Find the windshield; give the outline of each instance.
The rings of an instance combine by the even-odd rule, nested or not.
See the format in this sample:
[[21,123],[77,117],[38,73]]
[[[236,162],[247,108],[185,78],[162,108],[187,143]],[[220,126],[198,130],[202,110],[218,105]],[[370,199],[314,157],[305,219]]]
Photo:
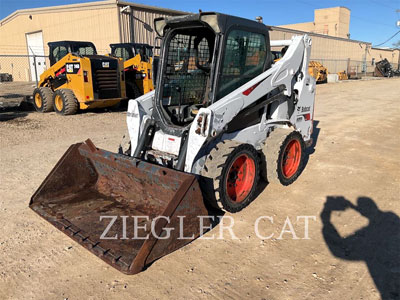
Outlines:
[[136,44],[134,48],[136,53],[141,55],[142,56],[147,56],[149,58],[153,56],[152,47],[148,45],[144,44]]
[[162,105],[166,116],[174,125],[184,126],[190,123],[194,118],[199,108],[206,106],[208,101],[207,95],[207,86],[209,86],[210,72],[210,68],[212,60],[212,54],[214,50],[215,35],[210,29],[203,27],[196,27],[198,28],[182,29],[176,30],[172,32],[167,45],[164,73],[161,89]]

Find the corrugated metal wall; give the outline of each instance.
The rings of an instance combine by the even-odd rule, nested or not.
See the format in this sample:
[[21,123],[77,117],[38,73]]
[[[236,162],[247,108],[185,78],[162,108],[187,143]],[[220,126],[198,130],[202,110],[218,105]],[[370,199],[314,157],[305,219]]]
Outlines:
[[133,40],[133,30],[132,32],[133,26],[133,15],[131,11],[131,9],[128,10],[123,12],[120,12],[120,23],[121,29],[120,27],[121,33],[121,42],[125,43],[130,42]]
[[[156,18],[170,16],[177,14],[169,14],[164,12],[151,10],[142,9],[132,6],[130,8],[120,13],[121,27],[121,36],[122,42],[127,42],[146,43],[154,46],[156,39],[156,34],[154,30],[154,19]],[[120,8],[124,8],[121,5]],[[159,46],[159,43],[156,45]]]
[[[311,60],[317,60],[327,67],[329,72],[335,73],[339,71],[347,70],[350,72],[361,73],[365,72],[370,73],[374,71],[375,63],[384,58],[385,58],[397,68],[396,66],[399,62],[400,50],[371,49],[371,43],[366,42],[320,35],[312,33],[307,33],[312,37]],[[271,40],[279,40],[290,39],[294,35],[305,34],[303,32],[276,27],[272,27],[272,31],[270,33]],[[278,51],[282,49],[279,48],[274,48]]]
[[[339,39],[334,37],[317,35],[312,33],[308,33],[311,37],[312,41],[311,54],[311,60],[315,60],[321,62],[326,68],[327,66],[329,72],[334,73],[341,71],[350,71],[351,68],[355,67],[355,73],[361,73],[366,67],[366,49],[371,47],[370,43]],[[291,39],[292,35],[298,35],[304,33],[273,27],[273,29],[270,33],[271,40]],[[281,49],[272,49],[276,51]]]
[[[311,36],[312,40],[311,58],[314,59],[320,58],[329,59],[340,59],[363,60],[365,56],[367,46],[370,47],[370,43],[339,39],[334,37],[314,35],[311,33],[307,33]],[[297,35],[302,34],[297,32],[291,32],[287,30],[281,30],[277,27],[273,27],[273,29],[270,33],[271,40],[290,39],[293,35]]]

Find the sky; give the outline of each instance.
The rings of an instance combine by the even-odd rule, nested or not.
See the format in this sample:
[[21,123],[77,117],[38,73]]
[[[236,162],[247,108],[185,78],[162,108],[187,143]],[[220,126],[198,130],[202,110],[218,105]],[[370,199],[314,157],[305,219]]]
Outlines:
[[[287,0],[283,1],[273,0],[188,0],[137,0],[126,0],[126,1],[162,7],[191,12],[196,12],[200,9],[203,11],[215,11],[238,16],[250,19],[254,19],[257,16],[262,16],[265,24],[276,26],[279,25],[313,21],[314,15],[314,9],[341,6],[345,6],[351,10],[350,27],[351,40],[352,39],[370,42],[374,45],[381,44],[393,35],[400,30],[395,24],[400,18],[400,12],[395,12],[400,9],[400,0]],[[91,0],[0,0],[0,20],[18,9],[31,8],[89,2]],[[381,46],[391,47],[394,42],[400,41],[400,33],[396,37]]]

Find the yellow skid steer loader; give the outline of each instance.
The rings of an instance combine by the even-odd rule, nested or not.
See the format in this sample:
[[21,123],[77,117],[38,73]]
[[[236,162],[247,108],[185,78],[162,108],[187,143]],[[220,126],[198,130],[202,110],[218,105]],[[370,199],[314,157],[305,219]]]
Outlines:
[[130,43],[120,43],[116,44],[110,44],[111,52],[111,56],[121,58],[124,62],[125,79],[127,96],[130,99],[134,99],[138,97],[154,90],[153,79],[152,81],[153,73],[152,71],[153,55],[152,47],[148,44]]
[[54,111],[62,115],[69,115],[74,114],[80,109],[84,110],[91,108],[114,106],[126,97],[124,77],[122,60],[112,57],[97,55],[95,46],[90,42],[67,41],[49,42],[49,50],[50,68],[41,74],[38,86],[33,93],[33,102],[35,109],[39,112],[47,112]]

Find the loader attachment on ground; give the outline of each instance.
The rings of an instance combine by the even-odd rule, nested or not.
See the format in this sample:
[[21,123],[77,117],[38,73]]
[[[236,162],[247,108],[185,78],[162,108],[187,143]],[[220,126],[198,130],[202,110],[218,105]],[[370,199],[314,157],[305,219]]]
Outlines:
[[[91,141],[72,145],[63,156],[32,197],[30,207],[41,216],[83,246],[114,267],[127,274],[138,273],[155,260],[185,245],[200,235],[199,216],[209,216],[209,210],[205,207],[199,185],[195,176],[96,148]],[[204,228],[210,224],[207,217],[202,224]]]

